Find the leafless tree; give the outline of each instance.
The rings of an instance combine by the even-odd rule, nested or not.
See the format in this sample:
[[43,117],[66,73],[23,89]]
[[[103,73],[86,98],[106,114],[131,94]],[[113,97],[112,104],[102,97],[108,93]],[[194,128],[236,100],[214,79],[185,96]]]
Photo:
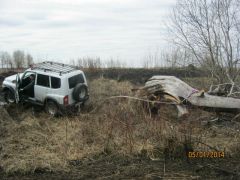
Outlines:
[[158,52],[150,52],[144,57],[143,64],[143,68],[152,68],[161,66],[159,64],[160,61],[161,63],[161,60]]
[[112,57],[110,60],[106,62],[106,67],[109,68],[113,68],[117,66],[116,63]]
[[75,60],[74,59],[70,59],[70,62],[69,63],[74,66],[76,65],[75,62]]
[[122,62],[121,63],[119,59],[110,58],[110,60],[106,61],[106,63],[105,64],[107,68],[122,68],[127,66]]
[[76,61],[76,65],[80,68],[84,67],[83,66],[82,58],[78,58]]
[[7,52],[1,52],[0,56],[1,64],[1,68],[4,69],[6,65],[6,60],[5,53]]
[[7,69],[7,71],[10,67],[12,70],[12,59],[9,53],[4,51],[5,52],[1,52],[0,54],[1,64],[2,69]]
[[32,64],[34,63],[33,58],[30,54],[27,54],[26,57],[27,65],[28,67]]
[[13,52],[13,59],[16,66],[16,68],[23,68],[25,61],[24,63],[25,57],[25,56],[24,52],[20,50],[17,50]]
[[192,54],[186,49],[174,46],[167,50],[163,51],[161,55],[161,58],[163,62],[165,62],[168,67],[185,67],[191,64],[191,65],[195,65]]
[[85,63],[89,69],[96,69],[101,68],[101,61],[99,57],[95,57],[97,58],[88,58],[84,59],[85,61]]
[[172,19],[171,30],[175,35],[174,43],[191,52],[194,56],[197,63],[209,71],[220,83],[226,80],[234,83],[240,72],[238,65],[240,61],[240,15],[239,0],[180,0],[174,9]]
[[142,62],[143,62],[143,68],[157,68],[166,66],[169,67],[180,67],[184,66],[184,67],[190,64],[194,64],[192,54],[187,50],[183,48],[181,48],[177,46],[172,46],[170,47],[165,49],[161,51],[160,52],[158,48],[154,51],[148,53],[144,58]]
[[143,68],[155,68],[162,67],[164,62],[163,60],[165,60],[162,57],[162,52],[158,49],[160,48],[156,48],[152,50],[148,50],[150,51],[144,56],[142,63],[144,64],[142,64]]
[[79,66],[80,67],[92,69],[101,68],[102,65],[101,60],[99,57],[93,58],[89,57],[85,57],[83,58],[78,58],[77,60],[77,64],[76,62],[77,66]]

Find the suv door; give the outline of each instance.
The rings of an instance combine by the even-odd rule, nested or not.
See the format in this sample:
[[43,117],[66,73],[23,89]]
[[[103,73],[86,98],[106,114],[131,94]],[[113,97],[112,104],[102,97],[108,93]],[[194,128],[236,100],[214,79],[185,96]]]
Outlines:
[[[28,85],[30,81],[29,77],[31,76],[29,75],[34,75],[34,77],[36,73],[31,71],[26,71],[22,76],[20,81],[19,84],[19,88],[23,88],[27,85]],[[17,78],[19,78],[19,75],[17,75]]]
[[20,77],[19,72],[16,76],[16,80],[15,93],[15,100],[17,104],[20,100],[19,95],[19,89],[21,88],[19,88],[21,80],[20,81]]
[[[17,91],[15,92],[19,92],[19,90],[23,89],[30,84],[32,80],[31,80],[30,76],[32,76],[32,74],[35,78],[36,74],[37,73],[30,71],[26,71],[22,76],[20,82],[19,79],[19,73],[16,77],[16,89]],[[36,81],[35,83],[35,79],[34,81],[33,79],[34,83],[33,87],[29,87],[31,88],[27,90],[25,90],[21,93],[20,93],[21,95],[25,95],[29,97],[34,97],[34,88]],[[16,93],[16,96],[17,102],[19,98],[19,93]]]
[[46,95],[47,95],[50,88],[50,83],[49,78],[51,78],[47,75],[41,74],[38,73],[37,75],[35,87],[35,99],[43,103],[44,99],[45,101]]

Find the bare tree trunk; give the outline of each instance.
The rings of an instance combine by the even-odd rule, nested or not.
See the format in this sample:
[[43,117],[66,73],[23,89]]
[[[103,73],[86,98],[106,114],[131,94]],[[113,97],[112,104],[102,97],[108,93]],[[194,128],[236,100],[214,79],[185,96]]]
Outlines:
[[[240,110],[240,99],[230,98],[232,97],[226,97],[214,96],[207,93],[203,91],[199,91],[193,88],[186,83],[177,78],[173,76],[154,76],[148,80],[143,88],[142,88],[141,92],[142,96],[149,97],[150,95],[161,96],[165,97],[165,100],[170,100],[176,104],[179,113],[179,117],[187,113],[187,111],[183,103],[187,101],[189,103],[194,106],[204,107],[211,108],[220,109],[223,111],[236,111]],[[166,95],[168,96],[163,96]]]

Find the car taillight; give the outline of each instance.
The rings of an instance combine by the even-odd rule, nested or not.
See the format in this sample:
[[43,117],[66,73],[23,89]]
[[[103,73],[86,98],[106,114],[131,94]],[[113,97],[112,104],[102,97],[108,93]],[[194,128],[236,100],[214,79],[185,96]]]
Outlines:
[[67,94],[63,99],[64,105],[68,105],[69,102],[67,101],[69,101],[68,96]]

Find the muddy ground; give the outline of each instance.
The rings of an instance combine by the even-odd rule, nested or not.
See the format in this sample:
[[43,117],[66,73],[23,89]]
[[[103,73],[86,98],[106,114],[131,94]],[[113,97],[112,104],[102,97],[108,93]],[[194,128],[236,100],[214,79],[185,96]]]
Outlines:
[[[117,179],[240,179],[240,140],[239,136],[240,128],[240,119],[234,114],[207,112],[200,109],[190,109],[190,114],[182,119],[178,119],[173,107],[163,107],[158,116],[152,117],[134,102],[120,100],[103,103],[104,98],[114,95],[132,95],[130,89],[134,86],[130,83],[104,79],[97,79],[89,83],[91,98],[89,104],[83,109],[81,114],[52,118],[45,114],[42,108],[28,105],[21,106],[8,106],[0,107],[0,179]],[[187,158],[188,151],[225,151],[224,157]],[[204,84],[204,81],[190,79],[197,84]]]
[[202,159],[190,160],[189,162],[180,159],[176,160],[158,160],[154,161],[150,159],[142,157],[131,157],[116,155],[100,155],[91,159],[87,159],[83,160],[69,162],[71,169],[69,172],[46,172],[43,170],[38,170],[34,173],[24,175],[20,174],[7,175],[2,172],[0,174],[3,179],[98,179],[166,179],[236,179],[236,180],[240,178],[239,173],[239,161],[227,158],[223,159],[213,160],[215,159]]

